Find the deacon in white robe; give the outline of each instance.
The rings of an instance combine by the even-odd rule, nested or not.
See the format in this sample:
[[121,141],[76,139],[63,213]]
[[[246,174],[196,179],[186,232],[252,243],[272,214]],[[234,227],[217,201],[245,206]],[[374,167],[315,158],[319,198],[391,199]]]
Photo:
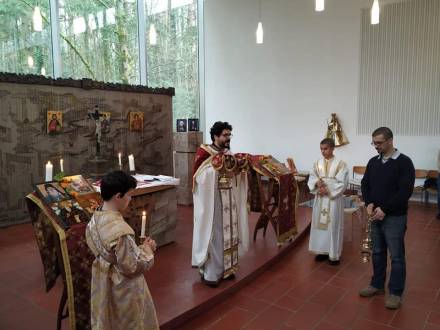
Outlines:
[[343,194],[347,187],[349,182],[347,165],[341,160],[336,158],[333,154],[334,148],[334,140],[327,138],[321,141],[320,147],[323,158],[314,163],[309,179],[308,184],[311,193],[315,195],[312,217],[309,246],[309,250],[317,255],[315,259],[318,261],[329,259],[330,264],[335,265],[339,264],[339,260],[342,252],[343,240],[344,206],[344,198]]
[[[203,281],[210,286],[217,286],[222,279],[232,277],[238,268],[238,257],[247,251],[249,244],[248,213],[247,208],[247,176],[245,172],[238,172],[230,173],[229,179],[219,185],[219,171],[214,168],[213,163],[214,157],[219,154],[233,154],[228,150],[232,127],[226,123],[216,122],[211,130],[211,134],[214,143],[210,145],[201,145],[197,152],[194,169],[193,184],[194,218],[192,260],[192,265],[199,268]],[[214,128],[218,129],[213,133]]]

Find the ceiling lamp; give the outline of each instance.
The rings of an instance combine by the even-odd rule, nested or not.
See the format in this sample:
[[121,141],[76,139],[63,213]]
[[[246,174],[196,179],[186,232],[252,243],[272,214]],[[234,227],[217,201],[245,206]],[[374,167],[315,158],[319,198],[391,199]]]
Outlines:
[[28,56],[27,61],[28,66],[29,68],[33,68],[34,64],[34,60],[32,56]]
[[379,24],[380,11],[379,2],[378,0],[374,0],[371,10],[371,24],[374,25]]
[[38,32],[42,31],[43,25],[41,12],[39,7],[37,5],[34,9],[32,17],[33,23],[33,30]]
[[261,0],[259,0],[259,21],[257,26],[256,35],[256,43],[259,44],[263,44],[263,37],[264,35],[263,28],[261,20]]
[[315,11],[320,12],[320,11],[324,11],[325,5],[325,0],[315,0]]
[[150,24],[149,35],[150,46],[151,45],[156,45],[157,43],[157,33],[154,24]]

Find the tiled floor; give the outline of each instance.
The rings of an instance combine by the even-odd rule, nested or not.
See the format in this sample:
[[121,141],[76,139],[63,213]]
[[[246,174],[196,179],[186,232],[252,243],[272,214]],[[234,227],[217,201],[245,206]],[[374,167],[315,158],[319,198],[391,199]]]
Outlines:
[[346,329],[384,330],[388,329],[429,330],[440,329],[440,221],[435,219],[436,209],[413,204],[410,208],[408,229],[406,237],[407,259],[407,288],[402,309],[395,311],[386,310],[384,306],[384,296],[369,298],[360,298],[357,291],[367,284],[371,275],[371,264],[361,264],[359,257],[359,243],[360,233],[356,228],[355,237],[351,240],[350,219],[346,219],[346,231],[342,263],[337,267],[322,263],[316,263],[308,252],[308,239],[303,240],[295,250],[239,292],[227,299],[205,314],[197,317],[184,325],[183,329],[311,329],[327,330]]
[[[347,220],[342,264],[336,267],[323,263],[316,263],[307,251],[308,237],[303,240],[289,253],[273,266],[237,293],[186,323],[182,329],[349,329],[396,329],[423,330],[440,329],[440,221],[435,219],[435,209],[412,204],[410,212],[407,236],[407,262],[408,266],[407,289],[403,306],[399,311],[389,311],[384,308],[384,297],[359,298],[357,291],[368,282],[372,266],[362,264],[359,259],[359,234],[356,227],[355,236],[351,238],[351,220]],[[54,329],[60,286],[48,293],[44,292],[41,263],[31,226],[26,224],[0,230],[0,329]],[[198,282],[195,270],[186,266],[190,261],[169,272],[164,272],[177,256],[173,254],[170,246],[164,248],[158,255],[157,269],[158,277],[153,273],[146,275],[158,310],[159,318],[166,319],[169,312],[186,301],[185,297],[191,292],[207,296],[214,294],[216,289],[205,288]],[[177,287],[172,299],[164,295],[166,289],[157,280],[161,276],[170,279],[181,278],[181,285]],[[191,228],[191,212],[187,208],[178,210],[182,217],[178,234],[182,235]],[[263,250],[273,248],[259,236],[255,249]],[[190,244],[183,243],[177,246],[183,250],[190,248]],[[223,285],[233,285],[229,281]],[[271,242],[269,235],[265,240]]]

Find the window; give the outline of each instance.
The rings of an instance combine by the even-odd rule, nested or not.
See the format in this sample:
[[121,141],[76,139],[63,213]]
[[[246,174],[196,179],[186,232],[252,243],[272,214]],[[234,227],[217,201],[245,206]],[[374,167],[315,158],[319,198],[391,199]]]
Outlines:
[[0,1],[0,71],[27,74],[31,74],[52,75],[51,43],[51,36],[49,6],[49,0],[29,0],[27,1]]
[[197,0],[146,0],[147,32],[147,65],[148,85],[154,87],[171,86],[175,88],[176,95],[173,99],[174,118],[199,118],[198,83],[198,38],[197,15]]
[[[174,118],[199,118],[198,41],[198,0],[145,0],[145,13],[141,15],[137,11],[137,0],[28,0],[24,1],[0,0],[0,71],[7,72],[53,76],[55,64],[56,74],[66,78],[80,79],[85,78],[101,81],[136,85],[141,83],[139,58],[142,53],[142,67],[146,56],[146,74],[141,79],[151,87],[174,87],[176,95],[173,99]],[[58,26],[58,35],[51,34],[50,5],[58,5],[58,21],[54,28]],[[141,29],[145,24],[146,50],[138,36],[138,17],[145,17],[145,21],[141,25]],[[56,47],[52,47],[53,42],[59,42]],[[57,57],[52,62],[52,52]]]
[[88,1],[82,0],[59,0],[60,37],[62,64],[62,76],[78,79],[88,78],[100,81],[130,84],[139,84],[138,44],[137,29],[137,18],[136,1],[123,0]]

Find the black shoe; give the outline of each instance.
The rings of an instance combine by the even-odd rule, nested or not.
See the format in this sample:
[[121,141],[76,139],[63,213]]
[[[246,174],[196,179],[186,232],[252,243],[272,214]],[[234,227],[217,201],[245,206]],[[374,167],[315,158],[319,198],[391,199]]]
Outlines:
[[329,264],[333,266],[339,265],[340,264],[340,260],[329,260]]
[[235,274],[233,274],[229,275],[226,279],[225,277],[225,280],[234,280],[236,278]]
[[220,281],[211,281],[203,280],[203,284],[204,283],[208,286],[212,288],[217,288],[219,285]]
[[440,221],[440,212],[438,215],[437,213],[436,219],[439,219]]
[[328,255],[320,254],[319,254],[315,256],[315,261],[322,262],[320,261],[324,261],[328,259]]

